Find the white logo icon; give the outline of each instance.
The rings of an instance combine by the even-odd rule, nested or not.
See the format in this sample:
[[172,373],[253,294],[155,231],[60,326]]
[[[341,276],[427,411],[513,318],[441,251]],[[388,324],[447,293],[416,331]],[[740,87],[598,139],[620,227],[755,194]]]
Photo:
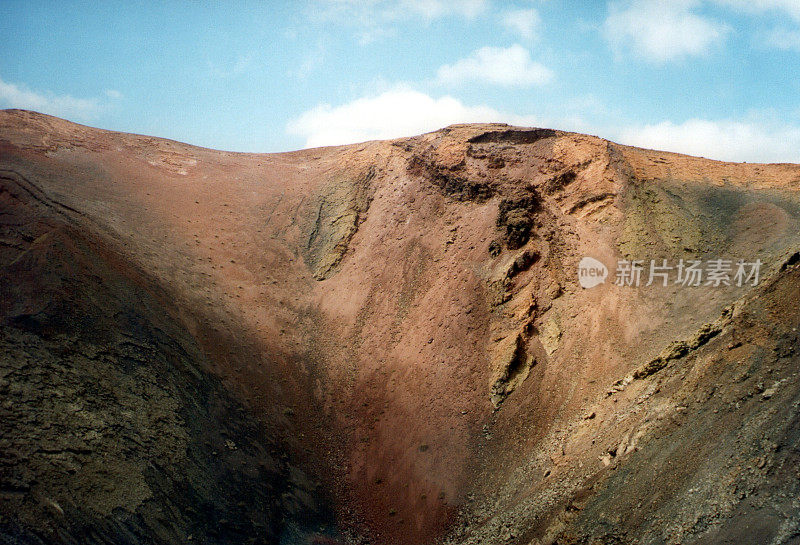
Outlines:
[[592,288],[600,284],[604,283],[608,275],[608,269],[603,263],[598,260],[591,257],[583,257],[579,263],[578,268],[578,277],[579,283],[584,289]]

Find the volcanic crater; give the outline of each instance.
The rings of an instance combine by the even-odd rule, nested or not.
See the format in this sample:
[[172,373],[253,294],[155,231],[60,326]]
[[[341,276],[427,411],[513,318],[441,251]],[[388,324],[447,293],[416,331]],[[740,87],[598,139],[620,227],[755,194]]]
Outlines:
[[[0,122],[0,543],[227,544],[379,543],[383,544],[800,543],[800,165],[723,162],[619,145],[590,135],[498,124],[454,125],[422,136],[273,154],[214,151],[164,139],[95,129],[31,111],[2,110]],[[619,262],[687,262],[721,260],[762,264],[755,282],[618,285],[613,280]],[[587,255],[609,266],[607,281],[587,290],[578,283],[577,264]]]

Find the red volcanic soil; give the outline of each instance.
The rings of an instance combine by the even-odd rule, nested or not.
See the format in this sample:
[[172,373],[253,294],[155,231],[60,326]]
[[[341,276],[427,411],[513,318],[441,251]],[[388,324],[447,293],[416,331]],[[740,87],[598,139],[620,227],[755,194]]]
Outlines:
[[[156,138],[98,130],[29,111],[0,111],[0,307],[4,352],[0,389],[7,397],[0,449],[0,535],[10,543],[65,542],[206,543],[647,543],[798,542],[798,438],[798,258],[800,246],[800,166],[736,164],[621,146],[592,136],[495,124],[459,125],[411,138],[277,154],[228,153]],[[761,281],[755,286],[613,285],[617,261],[761,260]],[[578,284],[577,265],[584,255],[601,260],[611,272],[605,283],[587,290]]]

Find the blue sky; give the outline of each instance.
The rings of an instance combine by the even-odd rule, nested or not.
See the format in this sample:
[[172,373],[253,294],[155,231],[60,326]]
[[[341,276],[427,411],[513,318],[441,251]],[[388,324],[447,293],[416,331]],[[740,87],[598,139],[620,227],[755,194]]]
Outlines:
[[416,134],[456,122],[497,121],[586,132],[620,142],[730,160],[800,162],[800,0],[618,0],[614,1],[500,0],[328,0],[285,2],[49,2],[2,0],[0,10],[0,106],[33,109],[102,128],[166,137],[208,147],[239,151],[278,151]]

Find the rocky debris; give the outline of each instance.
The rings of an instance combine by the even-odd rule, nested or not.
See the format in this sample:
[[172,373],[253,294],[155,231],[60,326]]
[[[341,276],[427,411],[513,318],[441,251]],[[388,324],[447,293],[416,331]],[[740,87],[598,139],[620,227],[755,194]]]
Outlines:
[[510,128],[508,129],[487,131],[469,138],[469,142],[473,144],[494,143],[514,145],[520,145],[531,144],[546,138],[552,138],[558,135],[557,131],[550,129],[541,128],[527,129],[518,129]]
[[643,379],[663,369],[670,361],[682,358],[692,351],[696,350],[718,335],[731,320],[733,315],[733,307],[726,308],[718,319],[711,323],[704,324],[691,338],[685,340],[673,341],[661,354],[633,373],[633,379]]
[[530,249],[526,249],[515,256],[513,262],[509,266],[506,273],[506,277],[510,279],[522,272],[528,270],[540,257],[537,251]]
[[488,288],[490,296],[490,301],[493,306],[501,305],[511,299],[514,294],[512,291],[514,277],[523,272],[528,270],[540,257],[539,253],[535,250],[527,248],[514,255],[509,256],[496,267],[496,272],[488,279]]
[[416,154],[409,159],[408,170],[412,175],[421,176],[429,180],[446,195],[459,201],[475,201],[479,202],[487,200],[494,195],[494,189],[488,181],[472,179],[468,177],[462,165],[458,165],[449,168],[433,162]]
[[497,240],[493,240],[490,244],[488,249],[490,257],[496,257],[500,255],[502,251],[502,246]]
[[[641,379],[646,378],[661,370],[672,361],[682,358],[704,345],[722,332],[724,328],[730,324],[738,308],[742,306],[744,302],[740,302],[724,308],[721,314],[715,321],[704,324],[690,339],[674,341],[655,358],[632,374],[632,379]],[[762,280],[765,286],[775,282],[791,267],[800,262],[800,254],[794,253],[787,258],[768,279]],[[728,351],[743,345],[741,341],[731,341],[725,346]]]
[[[751,297],[719,334],[723,343],[753,333],[754,319],[769,325],[760,340],[765,346],[744,356],[730,357],[710,343],[699,346],[685,366],[665,368],[659,375],[660,387],[644,404],[652,406],[653,416],[640,421],[651,428],[645,432],[630,430],[612,455],[609,450],[599,456],[603,464],[618,468],[599,483],[582,512],[561,532],[558,543],[587,543],[607,540],[609,532],[627,537],[621,542],[656,542],[668,534],[675,543],[790,543],[788,527],[796,528],[796,498],[800,490],[800,480],[788,476],[799,461],[796,446],[800,440],[799,390],[777,396],[785,383],[797,384],[797,357],[779,358],[780,345],[796,343],[798,338],[785,335],[799,315],[783,297],[796,290],[797,274],[776,279],[759,290],[759,297]],[[699,384],[711,383],[713,394],[694,404]],[[660,467],[671,476],[654,489],[652,471]],[[781,377],[768,388],[763,387],[765,377]],[[652,517],[650,509],[657,504],[659,517]],[[613,460],[629,453],[623,464]],[[664,413],[657,407],[674,407]],[[768,406],[779,402],[780,408]]]
[[558,322],[555,317],[551,317],[543,323],[539,333],[539,338],[544,348],[548,355],[552,355],[557,349],[562,336],[562,332]]
[[[575,171],[570,168],[551,177],[544,185],[544,192],[551,194],[563,190],[577,179],[577,175]],[[579,206],[577,205],[573,206],[573,210]]]
[[574,214],[586,208],[590,205],[594,205],[595,211],[605,205],[609,204],[616,196],[613,192],[600,192],[577,200],[568,210],[567,214]]
[[324,280],[337,272],[341,262],[347,251],[350,241],[356,232],[360,223],[364,221],[374,190],[371,183],[377,173],[374,166],[354,178],[335,179],[326,184],[312,202],[316,212],[308,217],[312,220],[307,223],[303,256],[315,279]]
[[721,243],[724,235],[718,226],[706,218],[712,215],[721,213],[709,203],[716,201],[693,195],[681,196],[679,192],[672,189],[672,181],[665,180],[657,184],[635,182],[626,187],[619,198],[626,210],[623,230],[618,241],[618,247],[625,259],[643,259],[651,257],[656,253],[670,256],[674,259],[684,257],[688,259],[712,251],[716,244]]
[[789,258],[784,261],[781,266],[781,271],[785,271],[788,268],[800,263],[800,252],[793,252],[789,257]]
[[498,215],[496,223],[503,233],[505,243],[509,249],[516,249],[525,245],[531,236],[535,221],[535,215],[540,207],[539,200],[531,189],[531,194],[515,198],[505,198],[500,202]]
[[774,382],[770,387],[764,389],[761,393],[761,399],[765,401],[770,399],[775,396],[782,384],[786,382],[786,379],[782,379]]
[[[552,483],[536,486],[554,477],[550,468],[539,478],[542,465],[536,458],[529,460],[537,469],[526,475],[517,488],[508,486],[472,510],[471,518],[482,522],[453,535],[452,544],[491,542],[499,528],[508,528],[526,543],[586,544],[591,543],[661,543],[666,535],[674,543],[791,543],[797,532],[797,497],[800,492],[798,445],[800,441],[800,393],[797,355],[788,349],[800,345],[795,323],[800,317],[790,293],[795,293],[800,276],[795,268],[790,275],[779,275],[742,300],[719,334],[720,343],[704,343],[692,351],[684,366],[665,366],[654,381],[634,381],[632,375],[620,382],[621,390],[629,389],[630,405],[608,397],[568,432],[560,448],[561,456],[583,449],[580,469],[565,471],[563,464]],[[718,348],[743,337],[758,343],[758,349],[734,354]],[[535,489],[529,496],[518,494],[527,487]],[[593,455],[593,465],[587,467],[585,454]],[[497,510],[498,501],[507,509]],[[711,391],[697,395],[704,387]]]
[[607,397],[614,395],[615,393],[624,391],[626,388],[634,379],[632,375],[627,375],[627,376],[614,382],[610,389],[606,393]]
[[528,352],[527,345],[529,338],[528,328],[524,328],[500,342],[494,352],[492,363],[493,370],[490,394],[490,399],[494,407],[498,408],[508,395],[526,379],[531,369],[536,363],[534,356]]

